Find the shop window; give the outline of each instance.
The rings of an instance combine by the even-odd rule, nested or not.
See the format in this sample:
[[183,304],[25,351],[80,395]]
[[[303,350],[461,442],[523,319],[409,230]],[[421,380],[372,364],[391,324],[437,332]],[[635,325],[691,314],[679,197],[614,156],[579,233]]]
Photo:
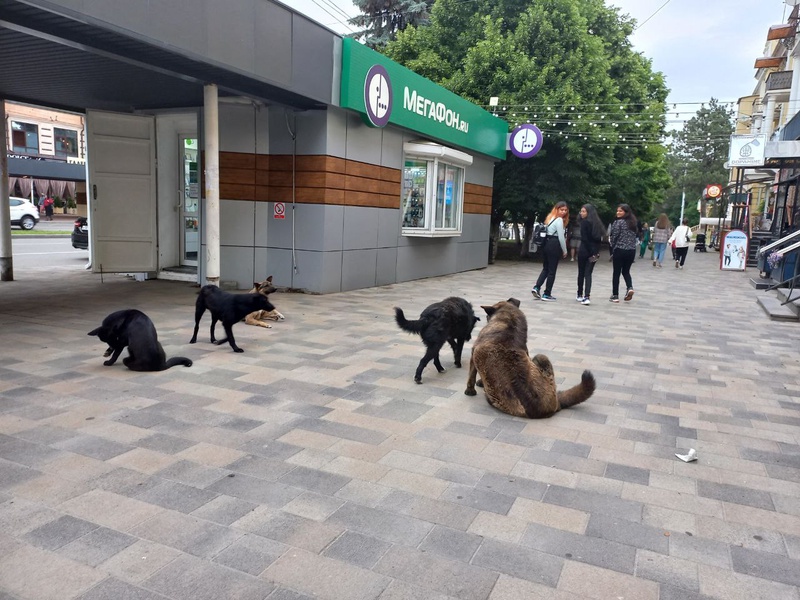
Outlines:
[[55,148],[55,155],[62,158],[73,157],[78,157],[78,131],[59,128],[54,128]]
[[429,142],[412,142],[404,145],[405,154],[401,208],[402,214],[402,233],[407,236],[430,237],[457,236],[461,234],[463,215],[463,197],[465,174],[465,167],[472,165],[472,157],[462,152]]
[[38,125],[13,121],[11,122],[12,136],[12,151],[16,154],[35,155],[39,155],[39,146]]

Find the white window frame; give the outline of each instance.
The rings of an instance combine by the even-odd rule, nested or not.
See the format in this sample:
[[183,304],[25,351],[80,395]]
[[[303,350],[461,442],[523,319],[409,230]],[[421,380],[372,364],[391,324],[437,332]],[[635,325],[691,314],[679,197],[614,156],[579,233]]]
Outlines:
[[[466,168],[472,165],[474,157],[463,152],[431,142],[424,141],[406,142],[404,147],[403,170],[407,160],[414,160],[426,162],[428,166],[426,179],[424,212],[427,220],[425,227],[406,227],[401,225],[403,236],[432,238],[439,237],[453,237],[460,236],[462,232],[464,205],[464,190],[466,183]],[[455,222],[453,227],[436,227],[436,192],[439,168],[448,166],[458,168],[461,174],[460,183],[453,199],[455,210]],[[406,179],[404,175],[401,199],[401,212],[406,210],[406,199],[410,190],[406,189]]]

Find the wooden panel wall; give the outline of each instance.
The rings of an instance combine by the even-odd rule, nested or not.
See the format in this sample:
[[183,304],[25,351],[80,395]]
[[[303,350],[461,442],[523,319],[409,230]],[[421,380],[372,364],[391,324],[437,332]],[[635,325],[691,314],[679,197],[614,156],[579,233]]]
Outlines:
[[[295,157],[296,180],[295,185],[295,200],[299,203],[326,204],[399,209],[402,183],[400,170],[325,155],[306,155]],[[220,198],[227,199],[266,202],[292,202],[292,155],[257,155],[245,153],[220,152]],[[490,214],[492,187],[467,184],[465,188],[465,213]]]

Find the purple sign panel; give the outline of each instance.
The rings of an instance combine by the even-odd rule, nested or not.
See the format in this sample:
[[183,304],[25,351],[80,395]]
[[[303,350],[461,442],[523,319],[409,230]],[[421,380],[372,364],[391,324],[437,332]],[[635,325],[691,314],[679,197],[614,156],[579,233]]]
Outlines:
[[535,125],[529,124],[522,124],[517,127],[510,133],[509,144],[511,152],[519,158],[525,159],[533,157],[541,149],[543,142],[543,136],[540,130]]
[[364,91],[364,97],[367,116],[370,122],[377,127],[385,127],[388,123],[392,112],[393,96],[390,78],[386,69],[382,66],[376,64],[369,69],[365,78]]

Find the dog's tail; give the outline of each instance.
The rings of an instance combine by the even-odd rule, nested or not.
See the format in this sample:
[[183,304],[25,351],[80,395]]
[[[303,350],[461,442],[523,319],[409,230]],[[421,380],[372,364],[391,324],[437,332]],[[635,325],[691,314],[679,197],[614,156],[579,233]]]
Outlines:
[[424,320],[418,320],[410,321],[405,318],[403,310],[399,307],[395,307],[395,319],[399,327],[404,330],[411,333],[421,334],[428,323]]
[[192,367],[193,361],[185,357],[173,357],[166,361],[165,366],[165,370],[178,365],[182,365],[188,367]]
[[596,382],[592,373],[588,370],[584,370],[582,374],[580,383],[567,390],[558,392],[557,395],[560,407],[565,408],[573,406],[583,402],[591,397],[596,388]]

